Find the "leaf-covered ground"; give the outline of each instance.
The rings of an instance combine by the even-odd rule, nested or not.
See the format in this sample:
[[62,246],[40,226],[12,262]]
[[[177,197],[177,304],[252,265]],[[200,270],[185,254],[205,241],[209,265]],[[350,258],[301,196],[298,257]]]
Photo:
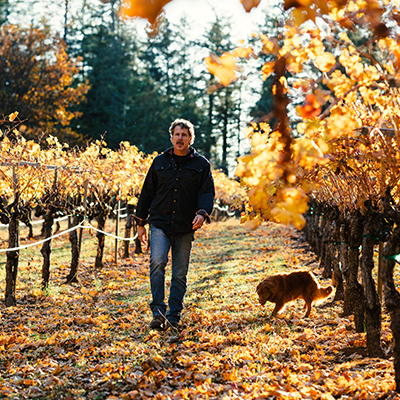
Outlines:
[[[10,308],[1,305],[0,360],[0,398],[31,399],[237,399],[368,399],[395,398],[393,365],[390,356],[391,337],[388,315],[383,316],[382,340],[388,359],[372,359],[365,356],[365,334],[354,333],[352,318],[341,318],[341,303],[332,304],[329,299],[314,307],[309,318],[302,318],[303,302],[299,300],[288,305],[279,318],[270,319],[273,303],[262,307],[258,304],[255,287],[268,274],[302,268],[311,270],[318,275],[318,263],[296,230],[268,223],[255,231],[245,231],[236,219],[211,224],[198,233],[194,246],[181,333],[170,331],[161,334],[147,329],[151,318],[149,306],[148,254],[134,256],[115,265],[113,253],[107,254],[104,270],[93,270],[94,241],[86,234],[86,241],[91,244],[91,252],[85,249],[80,271],[81,283],[68,286],[61,284],[68,271],[67,239],[58,239],[54,244],[54,254],[50,289],[44,295],[39,288],[41,264],[39,249],[21,258],[17,297],[19,306]],[[0,278],[2,291],[5,284],[3,274]]]

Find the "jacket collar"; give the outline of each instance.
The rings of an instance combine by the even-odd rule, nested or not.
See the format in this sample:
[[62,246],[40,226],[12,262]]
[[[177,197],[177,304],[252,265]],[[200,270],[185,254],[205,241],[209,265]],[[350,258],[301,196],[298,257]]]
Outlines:
[[[199,155],[195,150],[193,147],[189,146],[189,151],[188,156],[191,158],[198,157]],[[164,154],[174,155],[173,154],[173,152],[174,148],[172,147],[166,150],[165,150]]]

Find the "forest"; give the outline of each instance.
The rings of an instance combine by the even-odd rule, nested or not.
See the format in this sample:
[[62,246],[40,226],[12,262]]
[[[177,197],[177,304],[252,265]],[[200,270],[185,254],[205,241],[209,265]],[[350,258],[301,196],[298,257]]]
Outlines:
[[[400,298],[397,265],[400,259],[400,220],[399,37],[400,11],[395,3],[375,0],[285,1],[272,8],[259,32],[236,45],[229,40],[228,22],[218,15],[195,49],[207,48],[199,70],[181,29],[169,25],[162,8],[174,0],[128,0],[120,4],[116,1],[86,2],[77,17],[69,14],[68,1],[63,2],[64,28],[56,35],[46,23],[26,26],[10,23],[17,2],[1,1],[1,36],[2,111],[0,153],[1,223],[7,228],[1,250],[5,253],[3,324],[0,362],[6,372],[0,391],[6,397],[91,398],[322,398],[396,398],[400,389]],[[212,161],[216,191],[214,223],[198,236],[196,266],[183,334],[157,335],[145,329],[148,294],[144,285],[147,250],[136,246],[134,256],[126,245],[118,252],[118,241],[134,241],[132,216],[145,173],[155,154],[169,145],[165,131],[170,115],[179,112],[194,122],[198,133],[196,147]],[[329,281],[335,288],[331,302],[313,309],[310,317],[299,317],[299,302],[293,303],[279,319],[256,307],[255,286],[266,275],[300,268],[312,270],[320,281]],[[256,93],[246,115],[244,85],[255,72],[260,78]],[[69,222],[58,235],[69,233],[71,264],[66,275],[66,240],[57,245],[59,218]],[[47,326],[31,321],[38,308],[63,322]],[[129,17],[148,20],[146,37],[130,30]],[[245,13],[263,5],[261,0],[240,0]],[[85,255],[83,237],[94,243],[95,257]],[[121,206],[126,208],[125,238],[119,232]],[[40,241],[35,242],[32,223],[43,223]],[[104,242],[109,235],[115,239],[114,260]],[[40,260],[27,249],[42,243]],[[251,147],[242,154],[240,144],[245,137]],[[22,321],[30,321],[22,336],[17,335]],[[30,230],[26,239],[19,234],[22,225]],[[112,224],[116,234],[112,236],[107,225]],[[116,342],[111,334],[121,329]],[[62,261],[51,262],[61,252]],[[226,176],[234,167],[234,177]]]
[[[61,142],[81,146],[94,139],[103,139],[114,149],[123,141],[128,141],[147,153],[160,152],[169,147],[167,129],[172,120],[183,115],[193,123],[197,132],[196,148],[214,163],[216,168],[224,168],[232,174],[237,157],[250,148],[242,132],[252,114],[255,118],[271,112],[270,86],[265,89],[253,88],[244,80],[212,92],[205,89],[217,84],[217,79],[208,72],[203,59],[211,53],[231,51],[239,44],[232,37],[233,27],[228,17],[215,14],[207,29],[195,39],[190,39],[183,33],[190,30],[190,21],[183,19],[178,25],[170,23],[164,15],[160,15],[156,27],[138,28],[134,21],[123,21],[117,15],[121,0],[79,2],[73,10],[69,1],[42,1],[39,8],[36,1],[1,0],[0,7],[2,29],[1,48],[2,59],[0,68],[2,85],[0,113],[4,116],[16,111],[24,122],[21,131],[29,139],[40,139],[44,132],[58,137]],[[278,22],[280,9],[276,9],[259,29],[271,30]],[[49,25],[52,21],[45,12],[51,5],[54,12],[62,15],[60,26]],[[257,72],[262,65],[262,59],[251,68]],[[35,20],[35,25],[14,22]],[[54,56],[58,62],[50,61]],[[268,90],[262,97],[262,90]],[[262,78],[257,74],[260,83]]]

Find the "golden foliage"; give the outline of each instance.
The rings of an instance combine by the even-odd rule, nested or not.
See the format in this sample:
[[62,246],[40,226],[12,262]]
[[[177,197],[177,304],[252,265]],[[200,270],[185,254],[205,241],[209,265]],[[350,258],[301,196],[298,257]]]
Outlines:
[[49,28],[38,29],[32,27],[25,29],[17,25],[3,24],[0,28],[0,77],[3,81],[9,82],[0,93],[0,108],[3,115],[10,114],[10,121],[16,118],[15,110],[20,111],[19,117],[23,119],[19,127],[24,134],[26,138],[38,140],[44,132],[58,137],[63,141],[76,142],[76,135],[71,130],[70,123],[72,119],[78,116],[79,112],[73,110],[73,106],[83,101],[89,88],[87,82],[76,83],[74,79],[79,70],[80,58],[73,60],[67,55],[64,41],[58,36],[52,35]]
[[[42,149],[40,145],[31,140],[26,140],[15,128],[10,135],[5,136],[0,143],[0,158],[2,162],[0,169],[0,188],[5,199],[12,201],[15,191],[23,205],[35,206],[53,185],[56,169],[57,171],[57,197],[59,201],[69,197],[73,197],[83,194],[84,182],[89,180],[89,193],[95,192],[99,200],[105,196],[118,196],[129,203],[135,203],[139,194],[146,174],[154,155],[146,155],[127,142],[121,142],[119,150],[115,151],[108,148],[104,141],[96,141],[90,144],[87,148],[80,151],[76,150],[69,150],[68,146],[61,144],[56,137],[50,136],[47,140],[48,148]],[[17,179],[13,180],[13,168]]]
[[228,178],[226,174],[221,171],[213,171],[213,176],[215,188],[215,198],[217,202],[221,205],[230,205],[237,206],[243,202],[247,196],[244,188],[240,184],[237,180],[232,179]]

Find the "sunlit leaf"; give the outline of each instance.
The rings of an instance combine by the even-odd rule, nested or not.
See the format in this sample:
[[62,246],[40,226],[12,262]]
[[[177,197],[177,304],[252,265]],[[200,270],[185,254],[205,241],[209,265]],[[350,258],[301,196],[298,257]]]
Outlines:
[[236,60],[235,56],[230,53],[224,53],[219,57],[213,53],[209,57],[205,58],[205,62],[208,70],[219,79],[221,84],[224,86],[228,86],[232,82],[237,79],[236,70],[237,72]]
[[120,15],[127,17],[138,17],[146,19],[152,24],[154,24],[158,16],[161,12],[164,6],[172,0],[124,0],[121,6],[120,11]]
[[247,12],[250,12],[252,8],[253,8],[257,7],[260,3],[261,0],[240,0],[240,1]]

